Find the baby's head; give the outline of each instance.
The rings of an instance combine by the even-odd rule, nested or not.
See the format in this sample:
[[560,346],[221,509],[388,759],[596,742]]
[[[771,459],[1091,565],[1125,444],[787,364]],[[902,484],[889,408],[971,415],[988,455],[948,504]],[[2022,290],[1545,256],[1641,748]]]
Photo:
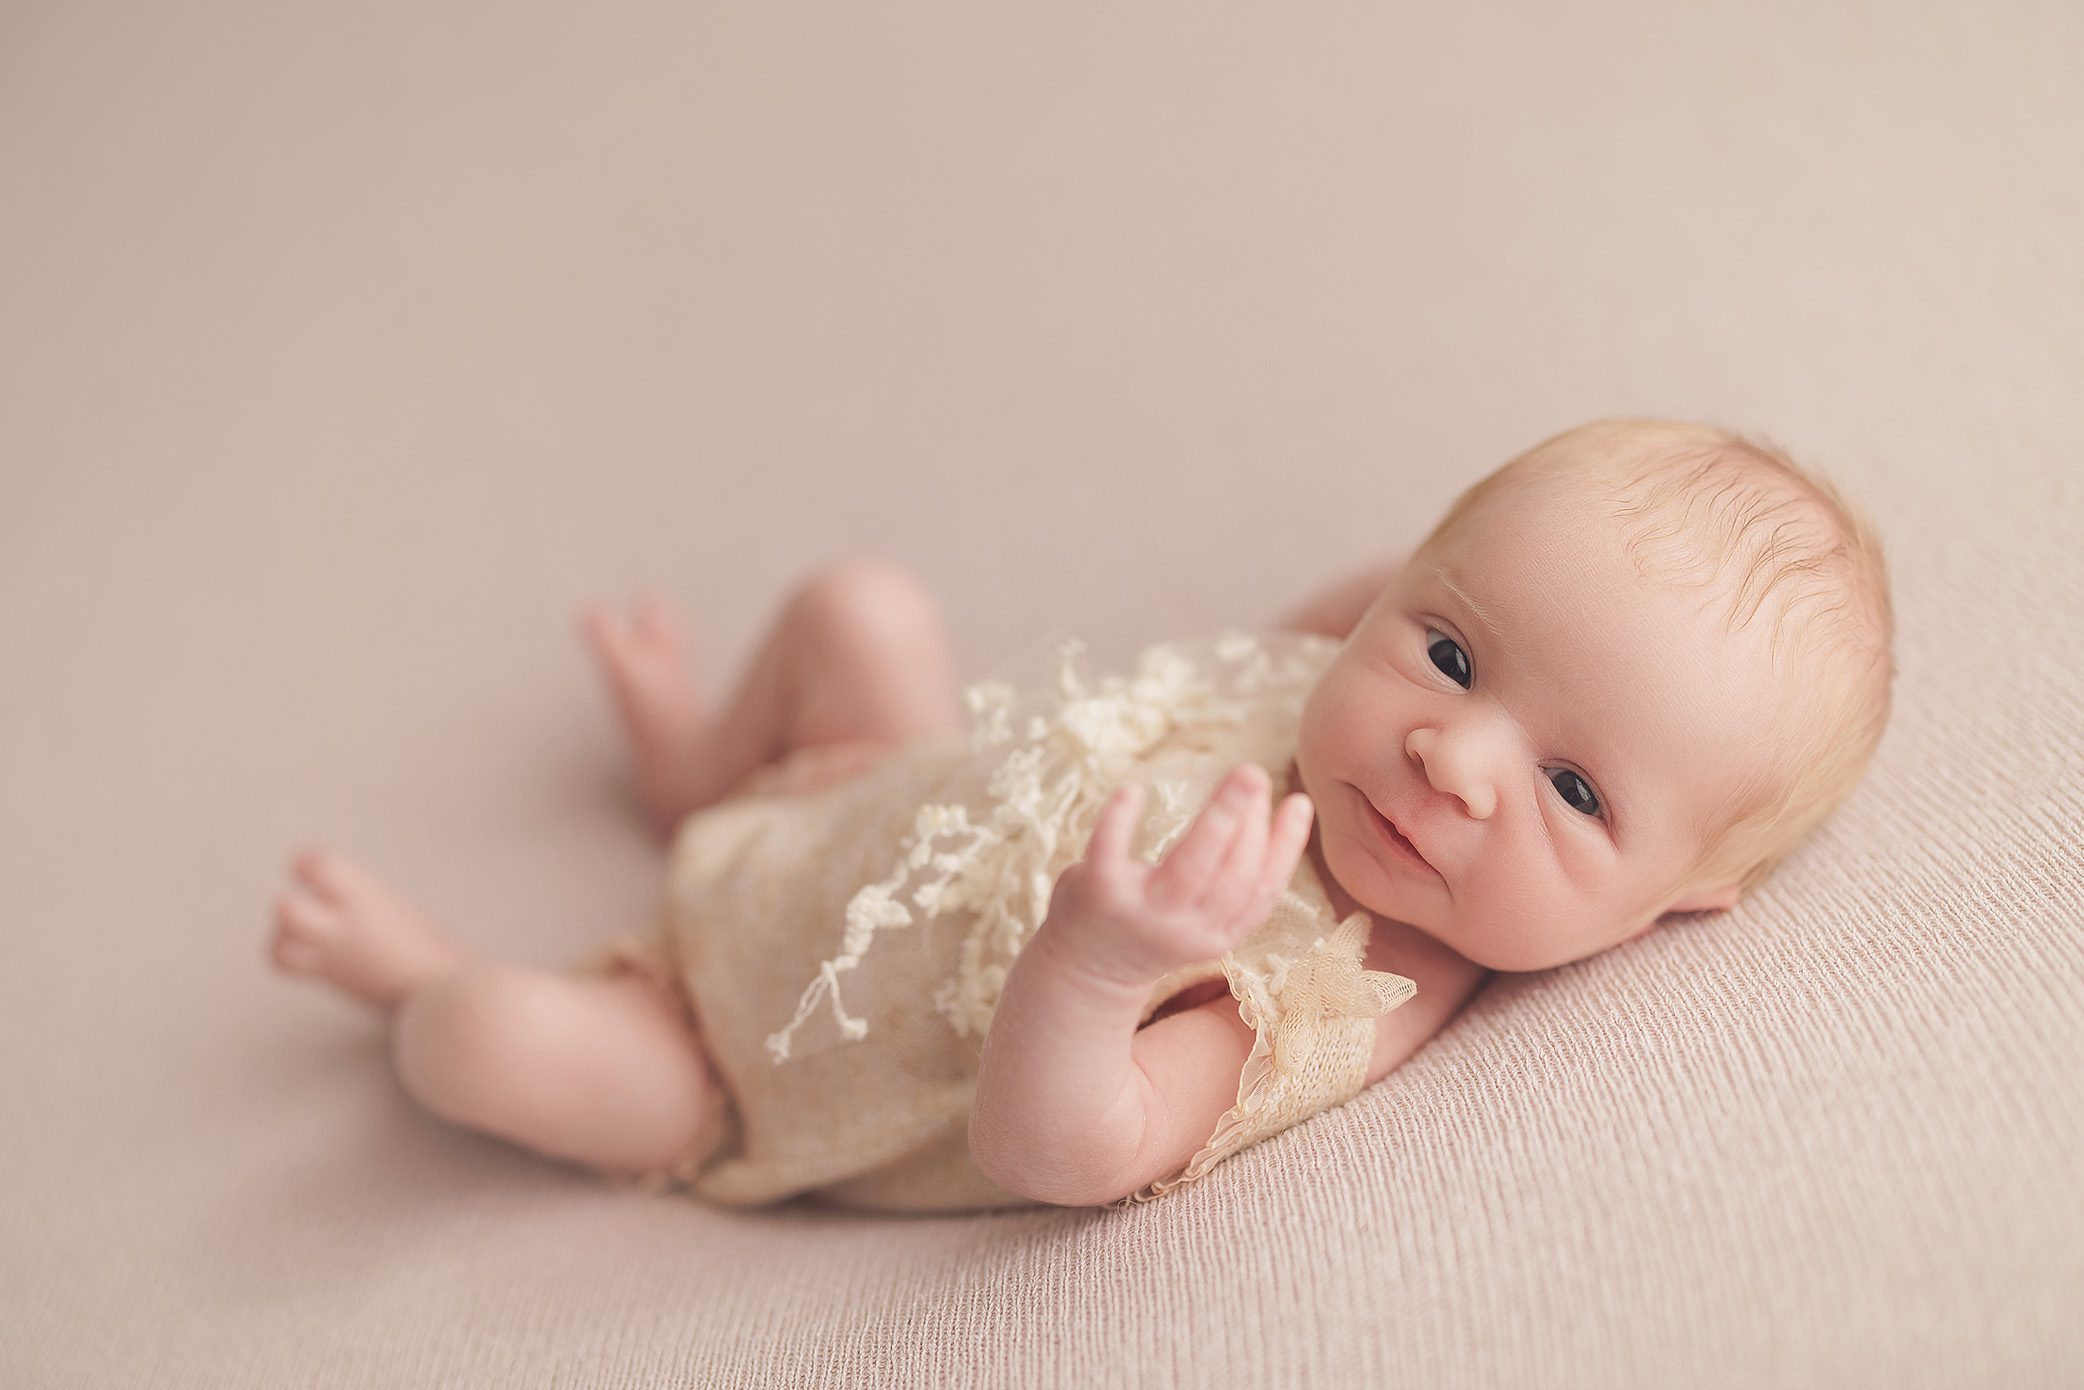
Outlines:
[[1308,700],[1299,737],[1297,771],[1316,805],[1321,854],[1339,886],[1363,907],[1422,929],[1472,961],[1499,970],[1538,970],[1581,959],[1644,933],[1668,913],[1726,909],[1761,879],[1853,788],[1881,737],[1891,704],[1893,618],[1881,548],[1872,527],[1829,485],[1771,449],[1717,429],[1660,421],[1608,419],[1547,440],[1468,489],[1369,609]]

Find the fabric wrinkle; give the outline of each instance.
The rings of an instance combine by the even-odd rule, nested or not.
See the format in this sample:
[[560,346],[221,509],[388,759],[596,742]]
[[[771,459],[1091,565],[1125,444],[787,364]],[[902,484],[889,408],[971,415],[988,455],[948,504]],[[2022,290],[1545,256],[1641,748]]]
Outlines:
[[[1339,644],[1303,633],[1225,634],[1146,647],[1127,674],[1087,675],[1080,641],[1056,643],[1043,678],[1018,673],[975,682],[965,690],[966,731],[899,750],[850,781],[801,795],[754,796],[692,815],[674,839],[660,939],[635,955],[633,967],[668,972],[686,992],[713,1067],[732,1099],[728,1136],[670,1176],[708,1199],[749,1206],[804,1192],[879,1210],[949,1210],[1034,1204],[991,1184],[967,1160],[966,1125],[983,1043],[1010,967],[1045,916],[1056,878],[1082,855],[1101,807],[1120,784],[1135,780],[1150,792],[1132,852],[1153,863],[1178,842],[1224,775],[1244,761],[1263,765],[1279,788],[1292,761],[1302,706]],[[1187,1167],[1120,1202],[1148,1201],[1200,1177],[1223,1158],[1349,1098],[1363,1086],[1378,1017],[1416,992],[1406,978],[1361,968],[1370,922],[1361,912],[1339,922],[1306,857],[1265,923],[1226,957],[1176,969],[1153,986],[1142,1020],[1187,988],[1221,980],[1255,1035],[1233,1105]]]

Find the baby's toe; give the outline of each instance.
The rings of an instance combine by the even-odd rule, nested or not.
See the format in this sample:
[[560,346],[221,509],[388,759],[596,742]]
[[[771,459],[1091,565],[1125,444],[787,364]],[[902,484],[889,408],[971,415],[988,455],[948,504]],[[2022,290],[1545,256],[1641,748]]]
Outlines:
[[337,854],[319,851],[312,856],[308,881],[321,899],[350,915],[389,908],[394,903],[391,895],[369,872],[356,863]]
[[270,958],[275,967],[284,973],[296,975],[313,975],[321,972],[325,958],[323,952],[313,944],[284,933],[278,933],[271,943]]
[[336,856],[320,848],[312,847],[301,850],[292,857],[291,865],[293,874],[302,886],[327,899],[337,896],[337,885],[339,881],[339,862]]
[[604,652],[611,651],[617,646],[621,631],[621,620],[610,605],[603,603],[592,603],[583,608],[578,621],[580,631],[590,645]]
[[650,590],[640,596],[635,606],[633,627],[636,633],[648,646],[673,648],[678,646],[681,628],[676,616],[661,596]]
[[337,915],[329,908],[298,893],[283,893],[276,898],[274,906],[274,928],[269,947],[270,958],[278,968],[290,973],[303,974],[315,973],[323,966],[328,947],[338,936],[340,925]]
[[274,914],[278,938],[317,943],[328,941],[338,936],[342,925],[340,914],[334,907],[301,893],[289,892],[276,896]]
[[582,625],[583,643],[596,668],[614,685],[628,663],[629,637],[619,626],[616,620],[600,613],[588,618]]

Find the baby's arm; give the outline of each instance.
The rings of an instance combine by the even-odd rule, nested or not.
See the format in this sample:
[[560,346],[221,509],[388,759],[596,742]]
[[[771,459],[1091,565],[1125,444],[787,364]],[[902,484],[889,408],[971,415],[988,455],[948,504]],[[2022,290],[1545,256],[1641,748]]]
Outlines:
[[991,1181],[1022,1196],[1067,1206],[1110,1203],[1184,1167],[1232,1104],[1254,1037],[1227,999],[1175,1015],[1140,1031],[1135,1027],[1156,981],[1180,965],[1218,958],[1265,921],[1307,841],[1311,813],[1306,797],[1290,797],[1268,830],[1269,778],[1250,764],[1231,775],[1162,865],[1142,865],[1127,854],[1141,791],[1124,788],[1103,810],[1085,858],[1061,876],[1048,913],[1007,977],[984,1048],[968,1137],[973,1161]]
[[1341,580],[1284,617],[1277,625],[1284,630],[1315,633],[1343,640],[1349,635],[1378,594],[1404,568],[1407,558],[1400,556],[1384,564],[1372,567]]
[[1236,1100],[1239,1078],[1255,1037],[1227,995],[1214,1005],[1189,1009],[1137,1030],[1150,987],[1126,988],[1096,978],[1057,949],[1037,950],[1039,939],[1022,952],[1006,982],[988,1038],[968,1135],[973,1161],[995,1184],[1025,1197],[1068,1206],[1105,1205],[1186,1166]]

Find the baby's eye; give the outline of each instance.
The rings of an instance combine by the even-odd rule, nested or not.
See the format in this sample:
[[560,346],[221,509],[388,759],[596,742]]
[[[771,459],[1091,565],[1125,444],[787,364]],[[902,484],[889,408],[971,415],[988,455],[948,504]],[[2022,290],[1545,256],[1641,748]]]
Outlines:
[[1468,657],[1454,640],[1432,629],[1427,629],[1428,644],[1427,651],[1429,658],[1435,666],[1464,689],[1469,688],[1473,680]]
[[1557,768],[1548,770],[1552,783],[1568,804],[1587,815],[1597,818],[1601,807],[1599,799],[1582,777],[1567,768]]

